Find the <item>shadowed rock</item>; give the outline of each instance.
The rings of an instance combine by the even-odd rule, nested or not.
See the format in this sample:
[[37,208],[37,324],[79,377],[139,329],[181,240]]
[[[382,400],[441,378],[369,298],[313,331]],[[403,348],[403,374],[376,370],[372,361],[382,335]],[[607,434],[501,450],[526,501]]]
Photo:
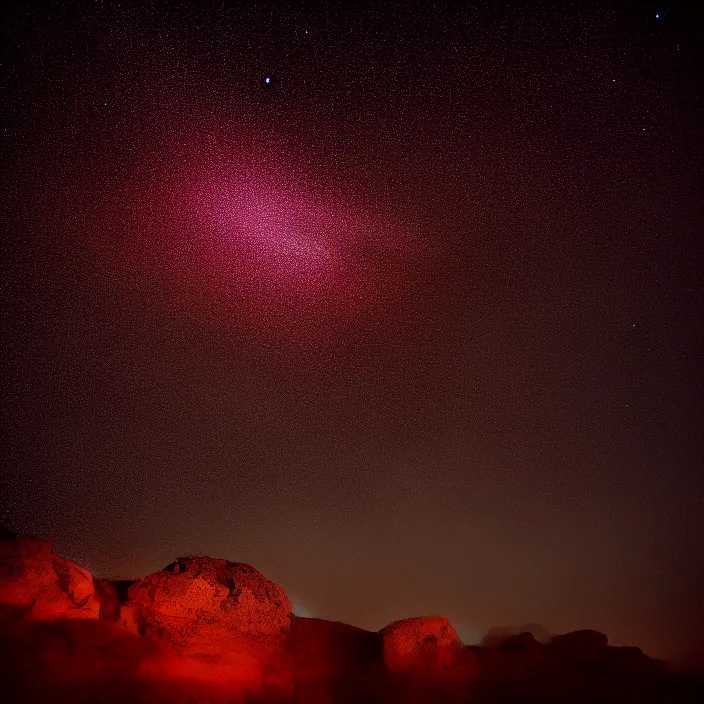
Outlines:
[[347,624],[319,619],[294,616],[286,647],[293,656],[295,689],[302,701],[360,702],[373,700],[375,688],[383,674],[382,641],[378,633],[364,630]]
[[606,635],[598,631],[592,630],[579,630],[556,636],[550,642],[550,646],[558,650],[584,654],[598,651],[606,647],[608,643],[608,639]]
[[542,625],[535,623],[531,623],[517,627],[513,627],[497,626],[493,627],[486,633],[481,642],[482,647],[496,647],[500,645],[510,637],[524,633],[528,633],[532,634],[537,642],[542,643],[546,643],[550,641],[552,637],[548,630]]
[[94,579],[96,593],[100,600],[100,619],[115,622],[119,621],[121,608],[128,600],[128,590],[135,580],[124,580]]
[[533,654],[542,650],[542,645],[537,641],[532,633],[525,632],[508,637],[499,647],[504,652],[513,652],[527,654]]

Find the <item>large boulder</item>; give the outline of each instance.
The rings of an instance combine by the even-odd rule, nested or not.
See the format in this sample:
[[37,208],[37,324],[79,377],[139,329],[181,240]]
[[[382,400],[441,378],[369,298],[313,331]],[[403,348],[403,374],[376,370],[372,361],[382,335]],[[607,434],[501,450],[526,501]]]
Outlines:
[[32,619],[52,621],[63,618],[81,618],[98,619],[100,605],[90,573],[69,560],[54,555],[52,542],[25,536],[19,536],[7,531],[0,531],[0,605],[3,609]]
[[457,633],[448,620],[440,615],[406,619],[393,622],[380,631],[382,640],[383,658],[386,667],[392,674],[415,673],[438,674],[456,666],[464,649]]
[[283,642],[290,627],[293,606],[283,589],[249,565],[205,557],[180,558],[159,572],[134,582],[128,589],[128,600],[120,609],[120,622],[128,630],[169,642],[173,645],[186,648],[191,652],[219,652],[244,639],[254,639],[273,643]]

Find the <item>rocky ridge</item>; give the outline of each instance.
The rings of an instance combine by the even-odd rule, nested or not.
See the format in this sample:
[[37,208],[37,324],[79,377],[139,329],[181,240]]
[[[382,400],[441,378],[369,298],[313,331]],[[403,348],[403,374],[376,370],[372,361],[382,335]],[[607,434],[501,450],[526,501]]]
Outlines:
[[464,646],[449,621],[442,616],[424,616],[393,622],[376,633],[335,622],[295,616],[285,591],[250,565],[205,557],[181,557],[158,572],[136,580],[100,580],[74,563],[54,554],[51,542],[3,531],[0,536],[0,684],[10,695],[9,702],[142,703],[308,702],[326,704],[341,702],[479,702],[540,701],[545,703],[634,701],[663,703],[696,701],[703,692],[701,674],[675,675],[636,648],[613,648],[605,635],[596,631],[578,631],[538,641],[534,635],[540,628],[518,633],[490,631],[491,646]]

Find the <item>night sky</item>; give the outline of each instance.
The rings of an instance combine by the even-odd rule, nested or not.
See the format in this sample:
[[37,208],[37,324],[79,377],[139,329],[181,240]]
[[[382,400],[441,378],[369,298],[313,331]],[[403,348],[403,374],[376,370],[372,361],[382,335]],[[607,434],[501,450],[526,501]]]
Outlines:
[[394,619],[432,613],[447,615],[466,642],[477,642],[490,627],[540,622],[552,633],[591,627],[661,658],[704,649],[704,431],[701,77],[695,67],[704,17],[698,12],[640,3],[374,4],[374,10],[317,4],[295,11],[274,4],[96,3],[3,9],[3,367],[1,521],[12,529],[54,539],[57,551],[101,576],[130,577],[157,571],[179,555],[202,554],[250,563],[284,587],[300,613],[378,629]]

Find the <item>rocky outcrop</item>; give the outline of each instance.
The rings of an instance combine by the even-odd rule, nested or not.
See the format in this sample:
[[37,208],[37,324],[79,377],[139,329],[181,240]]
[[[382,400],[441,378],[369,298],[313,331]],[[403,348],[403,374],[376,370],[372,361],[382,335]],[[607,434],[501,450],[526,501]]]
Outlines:
[[382,656],[387,675],[386,694],[390,702],[458,702],[465,701],[472,688],[477,672],[477,658],[471,651],[463,647],[455,630],[446,618],[439,616],[426,616],[393,622],[379,632],[382,640]]
[[508,637],[499,647],[504,653],[511,653],[532,654],[541,651],[542,647],[531,632],[525,632]]
[[393,622],[380,631],[384,662],[389,671],[394,674],[411,673],[438,673],[449,670],[457,664],[463,649],[458,635],[448,620],[440,615],[407,619]]
[[606,647],[608,643],[608,639],[605,634],[594,630],[579,630],[556,636],[549,643],[554,649],[584,654],[598,651]]
[[646,703],[700,701],[703,681],[697,674],[673,673],[635,648],[609,646],[606,635],[597,631],[578,631],[555,637],[545,645],[528,630],[512,634],[496,628],[492,647],[463,646],[447,618],[432,616],[395,621],[377,633],[340,623],[294,616],[285,591],[249,565],[204,557],[181,558],[159,572],[138,580],[94,580],[87,571],[54,554],[51,542],[0,532],[0,691],[13,702],[53,701],[75,704],[170,703],[314,702],[318,704],[441,702],[445,704],[538,701],[548,704],[636,701]]
[[127,592],[127,602],[120,607],[119,621],[128,631],[166,641],[176,646],[188,648],[191,653],[219,650],[244,637],[276,642],[284,639],[291,623],[292,605],[283,589],[249,565],[205,557],[179,558],[161,571],[132,583]]
[[19,536],[4,530],[0,536],[0,606],[28,618],[47,621],[69,618],[86,618],[95,619],[99,617],[100,603],[95,591],[93,579],[90,573],[72,562],[54,554],[52,542],[25,536]]
[[525,633],[531,633],[538,643],[546,643],[550,641],[552,636],[546,628],[540,624],[534,623],[530,623],[522,626],[514,627],[497,626],[493,627],[486,633],[481,642],[482,647],[495,647],[500,645],[510,638]]

